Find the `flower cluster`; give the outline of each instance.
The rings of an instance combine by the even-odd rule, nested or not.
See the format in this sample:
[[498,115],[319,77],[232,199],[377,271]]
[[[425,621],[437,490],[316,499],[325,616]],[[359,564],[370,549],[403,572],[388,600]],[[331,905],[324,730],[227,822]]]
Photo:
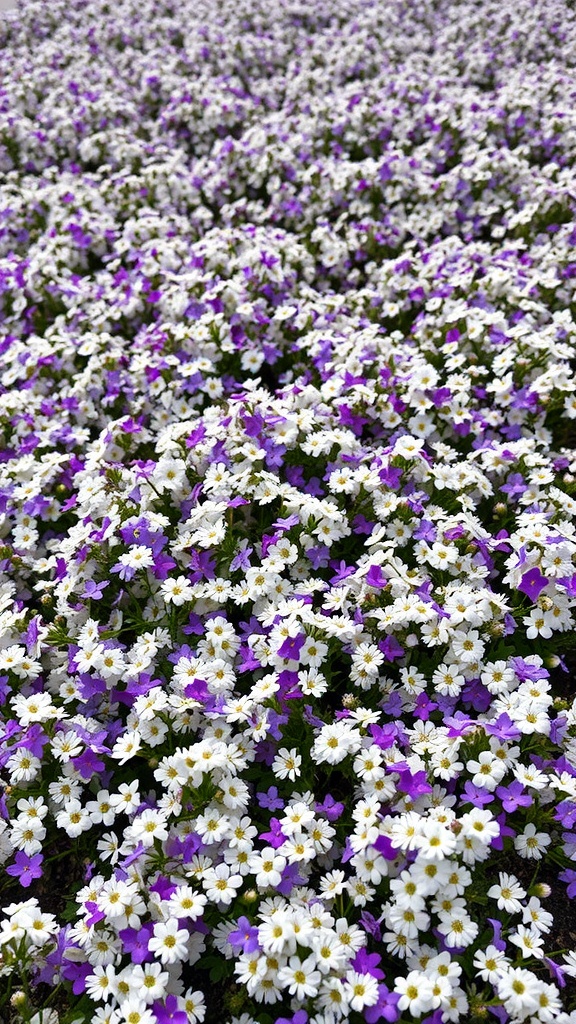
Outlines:
[[576,708],[569,681],[576,630],[576,229],[576,141],[572,77],[576,15],[564,0],[386,2],[266,0],[23,0],[0,24],[0,221],[0,893],[0,1002],[25,1024],[372,1024],[378,1022],[575,1024],[576,930],[567,902],[576,892]]

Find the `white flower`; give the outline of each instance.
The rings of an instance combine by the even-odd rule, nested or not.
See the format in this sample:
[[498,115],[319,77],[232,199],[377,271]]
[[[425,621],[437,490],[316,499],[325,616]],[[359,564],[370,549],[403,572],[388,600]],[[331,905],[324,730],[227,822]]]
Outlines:
[[138,789],[138,780],[134,780],[130,783],[121,783],[118,792],[110,796],[110,804],[118,811],[123,811],[128,814],[132,813],[140,805],[141,801],[140,795]]
[[456,909],[455,911],[440,912],[438,929],[445,937],[447,945],[451,947],[465,947],[471,944],[478,934],[479,929],[478,926],[466,913]]
[[64,809],[56,815],[56,823],[58,827],[64,829],[71,838],[75,838],[85,831],[91,828],[92,822],[89,814],[86,809],[82,807],[79,800],[72,799],[66,802]]
[[499,997],[503,1000],[505,1007],[512,1016],[522,1019],[532,1013],[536,1013],[538,1008],[539,996],[544,984],[531,972],[522,968],[510,968],[504,973],[500,974],[495,983]]
[[442,860],[456,850],[457,839],[453,832],[439,822],[429,818],[422,823],[420,832],[416,837],[415,843],[420,858]]
[[542,906],[539,899],[535,897],[531,897],[527,904],[523,909],[523,923],[527,924],[538,931],[544,933],[549,933],[553,925],[553,918],[552,914],[545,910]]
[[44,913],[35,907],[27,907],[18,914],[17,921],[18,925],[24,929],[27,937],[33,945],[41,946],[45,944],[51,936],[57,932],[59,927],[55,917],[49,913]]
[[407,1010],[412,1016],[416,1017],[432,1008],[434,1000],[432,990],[432,981],[426,974],[420,971],[411,971],[404,977],[395,977],[394,990],[400,997],[397,1007],[402,1011]]
[[192,1024],[197,1021],[202,1022],[206,1014],[205,995],[200,991],[195,991],[189,989],[180,997],[182,1008],[187,1014]]
[[522,905],[520,901],[525,898],[526,894],[525,890],[514,876],[500,872],[499,877],[499,884],[494,884],[487,892],[488,896],[497,900],[498,909],[503,909],[508,913],[519,913],[522,909]]
[[311,755],[312,759],[320,763],[325,762],[329,764],[338,764],[350,753],[356,752],[361,747],[361,738],[352,724],[342,721],[331,725],[323,726],[313,745]]
[[461,835],[479,841],[485,845],[489,845],[493,839],[497,837],[500,833],[500,827],[489,811],[479,808],[475,808],[470,812],[466,812],[459,820],[462,827]]
[[86,809],[90,816],[91,821],[96,824],[102,823],[106,825],[112,825],[116,816],[116,811],[110,801],[110,793],[106,790],[100,790],[97,795],[95,800],[87,802]]
[[24,728],[33,722],[44,722],[51,719],[63,717],[64,713],[57,708],[53,703],[50,694],[41,692],[27,697],[19,695],[11,701],[14,714]]
[[214,868],[210,868],[205,871],[203,879],[203,883],[208,899],[212,900],[217,903],[230,904],[237,894],[237,890],[243,885],[243,879],[241,875],[233,873],[229,864],[219,864]]
[[162,583],[160,588],[160,592],[166,604],[173,604],[176,606],[181,606],[187,602],[191,601],[194,596],[194,589],[185,576],[181,575],[175,578],[169,578]]
[[156,1024],[156,1016],[152,1010],[148,1008],[145,1001],[135,994],[132,994],[122,1002],[119,1011],[120,1016],[119,1020],[125,1024]]
[[41,760],[25,748],[19,748],[10,756],[6,764],[6,768],[10,775],[10,780],[11,784],[17,784],[21,782],[30,782],[37,776],[41,768]]
[[143,965],[138,964],[132,967],[132,976],[131,980],[143,1000],[147,1005],[162,998],[166,992],[170,976],[167,971],[162,971],[161,965],[157,963],[146,963]]
[[168,905],[169,909],[173,915],[179,919],[184,918],[189,918],[194,921],[202,916],[208,898],[204,894],[197,892],[188,885],[179,885],[170,897]]
[[369,974],[363,974],[352,970],[346,972],[345,981],[345,997],[352,1010],[360,1011],[366,1006],[371,1006],[378,1002],[379,993],[377,979]]
[[483,981],[487,981],[491,984],[495,984],[502,973],[504,968],[510,964],[510,961],[503,952],[493,945],[489,945],[485,950],[478,950],[475,955],[473,963],[477,970],[480,977]]
[[551,838],[547,833],[537,832],[536,827],[533,823],[526,825],[522,833],[518,834],[514,840],[514,845],[519,855],[527,859],[532,859],[541,860],[546,848],[551,844]]
[[154,924],[153,935],[147,944],[150,952],[156,953],[162,963],[172,964],[187,958],[187,944],[190,937],[188,930],[179,928],[177,919],[171,918],[166,922],[159,921]]
[[293,781],[301,774],[300,769],[302,758],[299,754],[296,748],[286,748],[284,747],[279,749],[275,757],[272,765],[272,769],[276,777],[282,780],[287,778]]
[[300,1002],[317,995],[322,976],[316,968],[316,960],[314,956],[309,956],[303,962],[296,956],[291,956],[287,964],[278,970],[278,984],[284,988]]
[[[129,839],[138,843],[142,843],[146,848],[151,847],[154,843],[155,839],[166,840],[168,835],[166,815],[154,808],[146,808],[143,812],[137,816],[129,827]],[[128,830],[125,831],[126,838],[128,838]]]
[[107,1001],[113,996],[115,975],[115,967],[110,963],[96,966],[93,973],[86,978],[86,991],[92,1000],[97,1001],[101,999]]
[[280,883],[283,871],[287,862],[285,857],[277,853],[275,849],[271,847],[266,847],[261,851],[250,854],[248,863],[251,871],[255,876],[255,884],[260,888],[266,889],[270,886],[275,887]]
[[519,925],[515,932],[509,933],[509,941],[518,946],[522,954],[525,958],[529,958],[533,956],[543,957],[543,940],[538,930],[534,928],[528,928],[523,925]]
[[139,732],[135,729],[128,729],[120,736],[116,740],[111,751],[110,756],[118,761],[118,765],[123,765],[137,754],[140,749],[142,740]]
[[452,642],[452,648],[454,655],[459,662],[466,664],[478,661],[484,653],[485,645],[480,636],[479,632],[475,630],[465,631],[457,630],[453,633]]

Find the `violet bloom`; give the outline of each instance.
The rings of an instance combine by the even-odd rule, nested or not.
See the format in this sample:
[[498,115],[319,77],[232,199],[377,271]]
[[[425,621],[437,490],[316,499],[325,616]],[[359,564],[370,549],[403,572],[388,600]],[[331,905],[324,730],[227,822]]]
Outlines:
[[352,527],[355,534],[371,535],[375,525],[375,523],[367,520],[363,515],[359,514],[353,519]]
[[265,841],[269,845],[274,848],[278,848],[286,841],[287,837],[283,834],[281,824],[278,818],[272,817],[270,820],[270,831],[261,833],[259,834],[259,838]]
[[276,786],[271,786],[266,793],[256,793],[256,798],[260,807],[265,809],[274,810],[282,809],[284,806],[284,800],[278,797],[278,790]]
[[84,590],[81,596],[84,598],[89,598],[93,600],[101,600],[103,590],[109,585],[107,580],[96,584],[93,580],[88,580],[85,585]]
[[293,1017],[289,1018],[282,1017],[276,1019],[275,1024],[307,1024],[308,1018],[308,1013],[304,1010],[300,1009],[295,1013]]
[[361,914],[359,921],[360,926],[378,942],[381,942],[382,931],[380,925],[377,920],[372,914],[365,910]]
[[364,1007],[362,1011],[365,1021],[369,1024],[375,1024],[382,1019],[390,1024],[392,1024],[399,1019],[400,1013],[398,1009],[398,1004],[400,999],[400,995],[389,990],[385,984],[379,984],[378,989],[378,1000],[376,1004]]
[[282,895],[289,896],[295,887],[306,885],[307,881],[305,876],[300,875],[299,870],[299,865],[296,863],[286,865],[282,872],[281,880],[276,887],[276,891]]
[[563,881],[567,886],[566,894],[569,899],[572,899],[576,894],[576,871],[572,869],[567,869],[558,875],[559,880]]
[[9,865],[6,869],[7,874],[18,878],[20,885],[26,888],[30,886],[33,880],[42,877],[42,871],[41,865],[44,859],[43,855],[39,853],[29,856],[22,851],[18,851],[15,856],[15,860],[13,864]]
[[233,948],[241,949],[244,954],[252,952],[260,948],[258,940],[258,928],[252,925],[245,916],[241,916],[237,922],[237,928],[228,934],[228,941]]
[[150,923],[144,925],[138,930],[130,928],[119,931],[119,937],[122,941],[125,952],[130,955],[132,962],[139,964],[153,959],[153,955],[148,949],[148,943],[153,933],[153,925]]
[[540,571],[538,567],[534,567],[522,575],[521,581],[517,589],[525,594],[534,602],[537,600],[541,592],[548,584],[548,580]]
[[543,678],[549,678],[549,673],[544,667],[535,665],[531,663],[519,656],[509,658],[509,664],[521,682],[524,682],[528,680],[536,682]]
[[359,973],[370,975],[378,980],[384,980],[385,974],[378,966],[381,961],[381,956],[377,953],[368,953],[363,947],[357,953],[352,963],[352,967]]
[[373,588],[381,589],[385,587],[388,582],[387,578],[383,575],[382,569],[380,565],[371,565],[365,577],[366,583]]
[[157,1024],[188,1024],[188,1015],[186,1011],[178,1008],[178,1000],[175,995],[170,994],[165,997],[164,1003],[158,1001],[153,1003],[152,1008],[157,1020]]
[[378,643],[378,646],[380,650],[385,656],[388,661],[393,661],[399,658],[402,658],[404,654],[404,649],[396,639],[395,637],[390,634],[385,640]]
[[502,802],[503,809],[508,813],[512,813],[520,807],[527,807],[532,805],[533,799],[525,790],[520,781],[514,780],[507,786],[498,786],[496,789],[496,794]]
[[329,793],[322,803],[315,803],[315,813],[324,814],[328,820],[332,822],[338,819],[344,811],[344,804],[340,802],[335,801],[333,797]]
[[464,787],[464,793],[462,799],[463,802],[472,804],[477,807],[483,807],[487,804],[493,802],[494,798],[493,794],[476,786],[468,779]]

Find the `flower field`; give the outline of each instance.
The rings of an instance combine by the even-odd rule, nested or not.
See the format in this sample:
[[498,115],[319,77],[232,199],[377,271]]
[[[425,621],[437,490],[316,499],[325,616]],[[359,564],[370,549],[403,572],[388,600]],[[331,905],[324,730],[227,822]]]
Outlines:
[[24,0],[0,22],[0,1020],[5,1024],[366,1024],[576,1023],[576,704],[572,676],[576,663],[576,14],[567,0],[193,0]]

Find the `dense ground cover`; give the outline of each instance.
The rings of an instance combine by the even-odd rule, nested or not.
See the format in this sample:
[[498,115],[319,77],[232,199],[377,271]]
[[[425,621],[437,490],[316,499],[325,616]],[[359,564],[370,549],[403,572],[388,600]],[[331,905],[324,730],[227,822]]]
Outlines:
[[299,0],[26,1],[1,23],[0,160],[0,461],[0,773],[0,1006],[5,1020],[38,1024],[224,1024],[525,1021],[575,1024],[576,926],[568,903],[576,888],[576,723],[570,667],[576,611],[575,284],[576,25],[571,6],[562,2]]

